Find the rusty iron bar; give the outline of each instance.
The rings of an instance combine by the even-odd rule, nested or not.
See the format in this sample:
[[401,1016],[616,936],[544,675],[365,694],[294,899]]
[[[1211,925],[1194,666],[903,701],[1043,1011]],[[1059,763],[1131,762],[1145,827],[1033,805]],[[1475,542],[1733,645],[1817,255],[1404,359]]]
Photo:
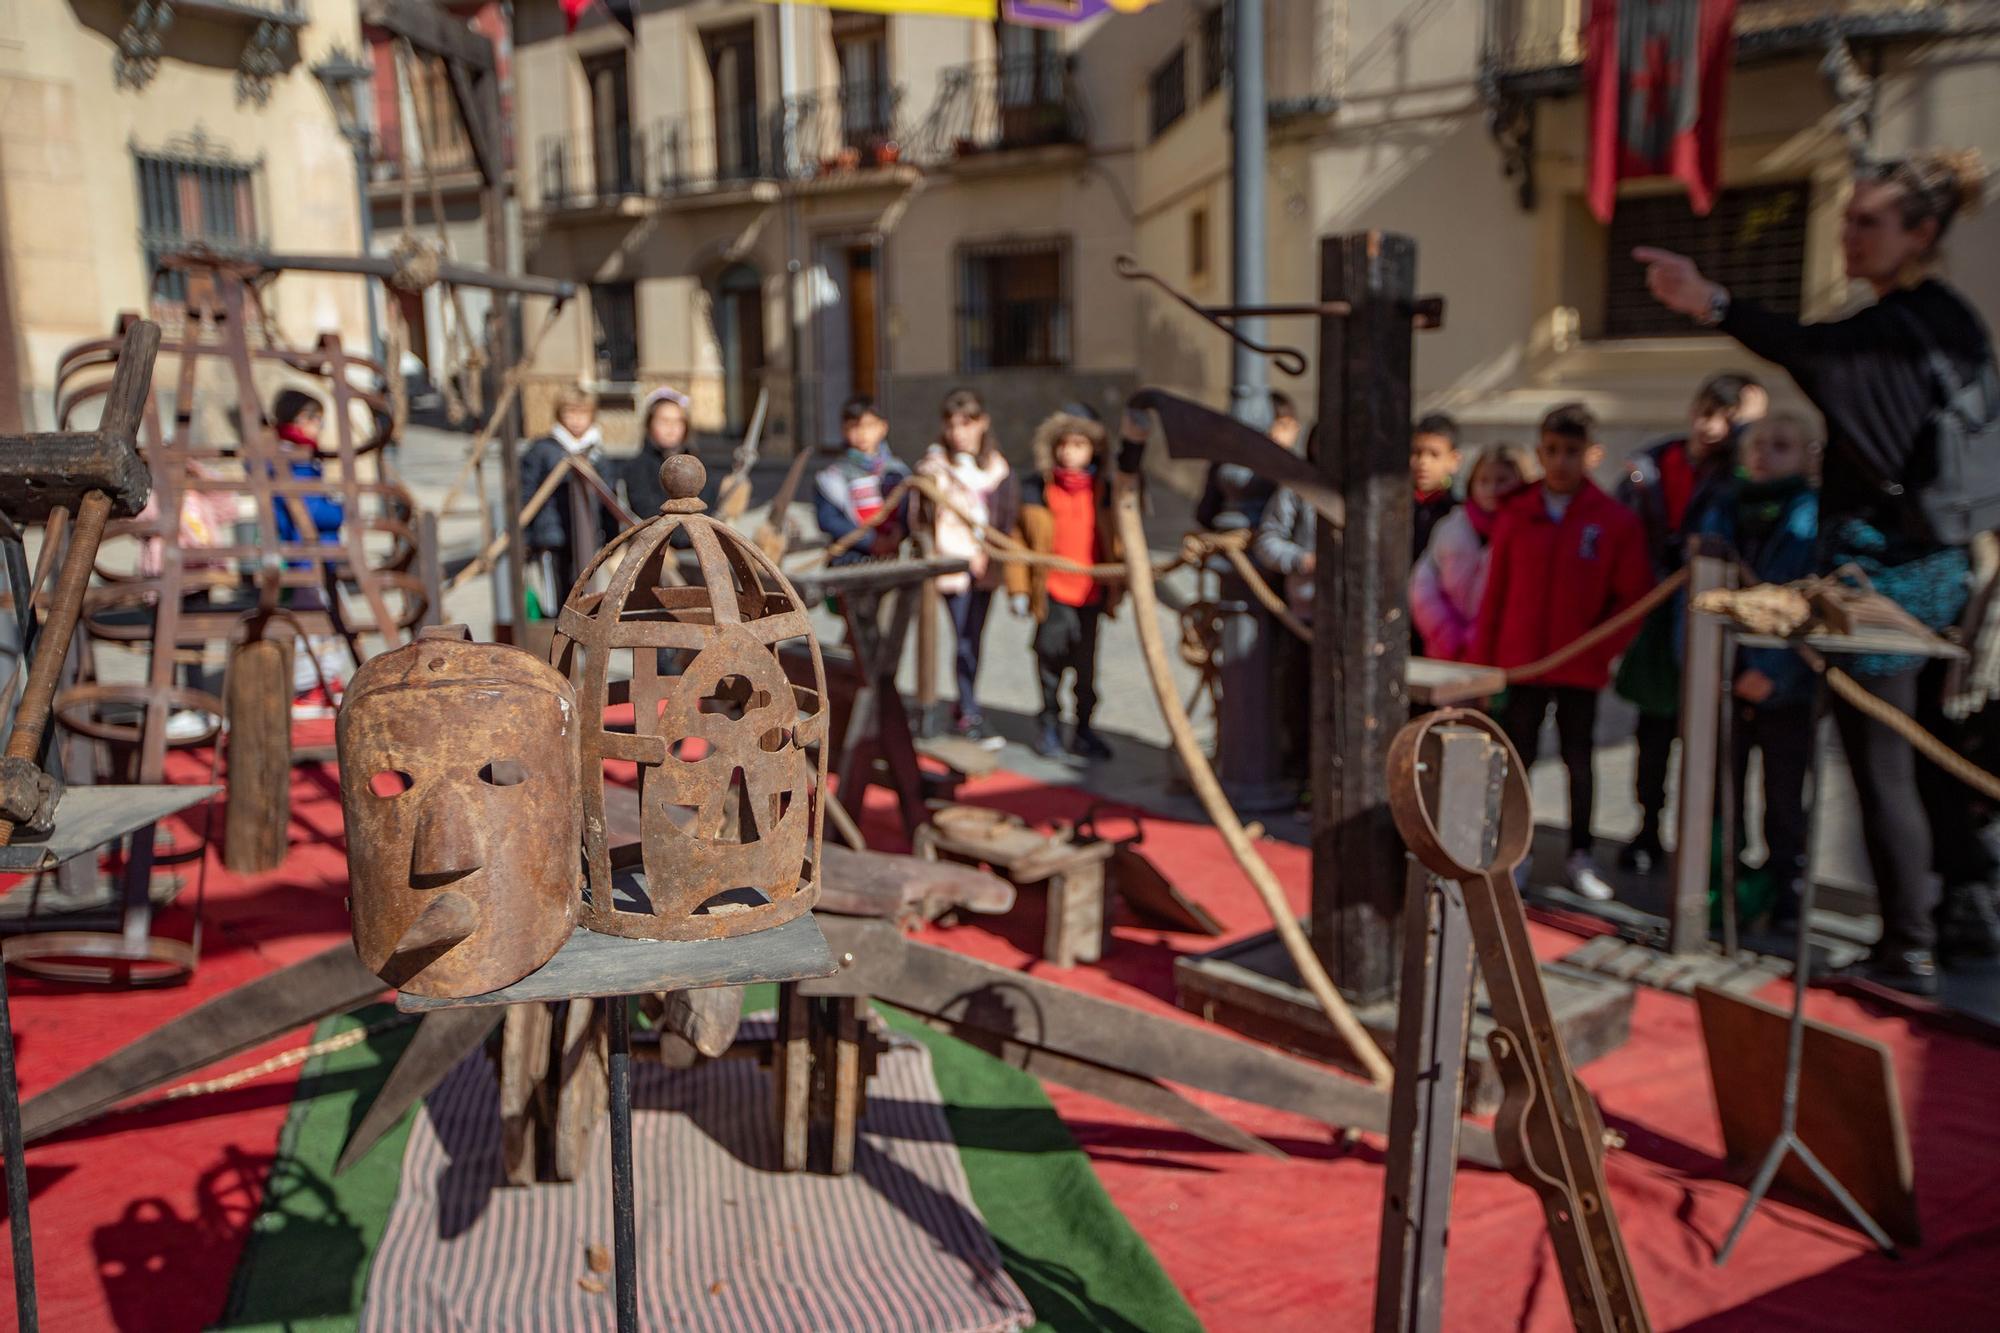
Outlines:
[[[7,757],[35,761],[39,754],[62,664],[67,656],[112,503],[105,491],[92,489],[83,496],[50,603],[47,621],[40,632],[14,725],[6,749]],[[16,825],[12,819],[0,817],[0,847],[10,843]]]
[[[1538,1194],[1576,1328],[1587,1333],[1643,1333],[1650,1328],[1608,1193],[1603,1164],[1603,1128],[1597,1107],[1576,1077],[1551,1011],[1512,871],[1527,855],[1535,829],[1525,767],[1496,721],[1472,710],[1445,709],[1414,719],[1396,735],[1388,756],[1389,796],[1395,824],[1410,852],[1428,871],[1462,886],[1470,931],[1495,1023],[1487,1041],[1505,1089],[1494,1135],[1503,1168]],[[1428,738],[1444,729],[1480,730],[1504,756],[1506,767],[1493,854],[1462,861],[1466,841],[1445,828],[1445,803],[1430,792],[1422,759]]]

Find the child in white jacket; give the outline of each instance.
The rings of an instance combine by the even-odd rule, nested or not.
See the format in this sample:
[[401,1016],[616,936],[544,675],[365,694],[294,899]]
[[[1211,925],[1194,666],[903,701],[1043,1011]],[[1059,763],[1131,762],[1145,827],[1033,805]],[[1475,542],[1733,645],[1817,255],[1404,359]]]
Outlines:
[[1526,450],[1504,443],[1482,450],[1467,480],[1467,501],[1438,522],[1410,577],[1409,598],[1412,620],[1430,657],[1442,660],[1463,660],[1476,624],[1487,578],[1492,528],[1503,500],[1531,479],[1534,470]]

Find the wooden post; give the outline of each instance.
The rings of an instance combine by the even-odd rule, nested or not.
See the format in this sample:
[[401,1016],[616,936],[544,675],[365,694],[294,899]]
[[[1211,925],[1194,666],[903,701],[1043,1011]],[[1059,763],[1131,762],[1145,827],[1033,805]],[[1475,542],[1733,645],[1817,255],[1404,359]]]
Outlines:
[[242,874],[262,873],[280,866],[287,852],[290,815],[291,719],[294,641],[287,629],[271,636],[254,638],[231,649],[224,708],[229,722],[227,748],[229,797],[226,809],[223,861],[227,869]]
[[[1473,981],[1473,943],[1461,885],[1431,876],[1411,858],[1406,893],[1400,1009],[1394,1055],[1398,1072],[1392,1090],[1374,1325],[1375,1333],[1434,1333],[1441,1325],[1445,1254],[1463,1103]],[[1455,727],[1434,735],[1422,758],[1436,784],[1439,834],[1446,851],[1466,865],[1484,865],[1494,858],[1506,765],[1504,752],[1481,731]]]
[[[1676,847],[1673,858],[1673,892],[1669,910],[1669,952],[1678,955],[1706,953],[1709,937],[1708,895],[1720,732],[1720,715],[1725,689],[1722,630],[1716,617],[1693,615],[1688,618],[1680,711],[1681,745]],[[1697,550],[1690,559],[1689,603],[1703,591],[1727,585],[1728,561]]]
[[1346,528],[1318,525],[1311,704],[1313,860],[1310,930],[1315,950],[1344,994],[1364,1004],[1391,995],[1396,983],[1404,856],[1386,801],[1386,761],[1390,740],[1408,716],[1405,676],[1408,648],[1407,580],[1411,539],[1412,505],[1408,456],[1415,273],[1415,242],[1404,236],[1370,231],[1321,241],[1321,299],[1350,303],[1350,315],[1320,319],[1317,467],[1345,499]]
[[[919,737],[930,737],[937,730],[938,619],[942,612],[942,599],[933,579],[922,585],[916,628],[916,669],[915,692],[917,723],[916,730]],[[1003,589],[994,595],[1003,599],[1006,595]],[[959,700],[957,706],[962,710],[966,701]]]

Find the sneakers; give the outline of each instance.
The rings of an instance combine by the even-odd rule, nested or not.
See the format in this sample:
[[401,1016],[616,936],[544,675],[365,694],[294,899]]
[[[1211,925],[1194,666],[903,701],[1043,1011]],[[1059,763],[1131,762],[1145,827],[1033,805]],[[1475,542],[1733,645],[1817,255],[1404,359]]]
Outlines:
[[1566,872],[1570,887],[1581,896],[1596,901],[1608,901],[1614,897],[1614,891],[1611,885],[1604,880],[1589,851],[1577,851],[1571,853],[1565,864]]
[[1074,728],[1070,746],[1071,753],[1090,761],[1106,761],[1112,757],[1112,750],[1087,724],[1079,723]]
[[1666,853],[1655,831],[1643,828],[1639,835],[1619,853],[1617,864],[1620,870],[1628,873],[1649,874],[1665,866],[1667,859]]
[[1868,981],[1908,994],[1919,996],[1935,996],[1940,988],[1933,952],[1925,949],[1883,950],[1879,947],[1869,960],[1862,974]]
[[220,723],[213,715],[200,710],[182,709],[171,712],[165,727],[165,737],[170,742],[184,742],[198,740],[207,734]]
[[958,717],[953,726],[953,735],[976,745],[983,750],[996,751],[1004,747],[1004,738],[988,732],[983,717],[976,715]]
[[1061,760],[1066,754],[1058,724],[1053,720],[1045,720],[1041,724],[1034,748],[1036,754],[1046,759]]

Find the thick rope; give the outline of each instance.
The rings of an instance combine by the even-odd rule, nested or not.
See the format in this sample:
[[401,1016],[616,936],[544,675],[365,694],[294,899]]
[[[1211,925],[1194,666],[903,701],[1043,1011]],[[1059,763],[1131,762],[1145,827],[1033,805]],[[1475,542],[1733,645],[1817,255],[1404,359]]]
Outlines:
[[1158,623],[1158,606],[1153,576],[1144,556],[1144,538],[1135,477],[1121,473],[1116,482],[1114,514],[1124,546],[1135,620],[1149,677],[1178,755],[1202,805],[1272,917],[1275,928],[1301,978],[1350,1052],[1377,1085],[1388,1086],[1394,1074],[1390,1063],[1342,999],[1313,950],[1279,884],[1230,805],[1192,731],[1192,727],[1169,677],[1166,653]]

